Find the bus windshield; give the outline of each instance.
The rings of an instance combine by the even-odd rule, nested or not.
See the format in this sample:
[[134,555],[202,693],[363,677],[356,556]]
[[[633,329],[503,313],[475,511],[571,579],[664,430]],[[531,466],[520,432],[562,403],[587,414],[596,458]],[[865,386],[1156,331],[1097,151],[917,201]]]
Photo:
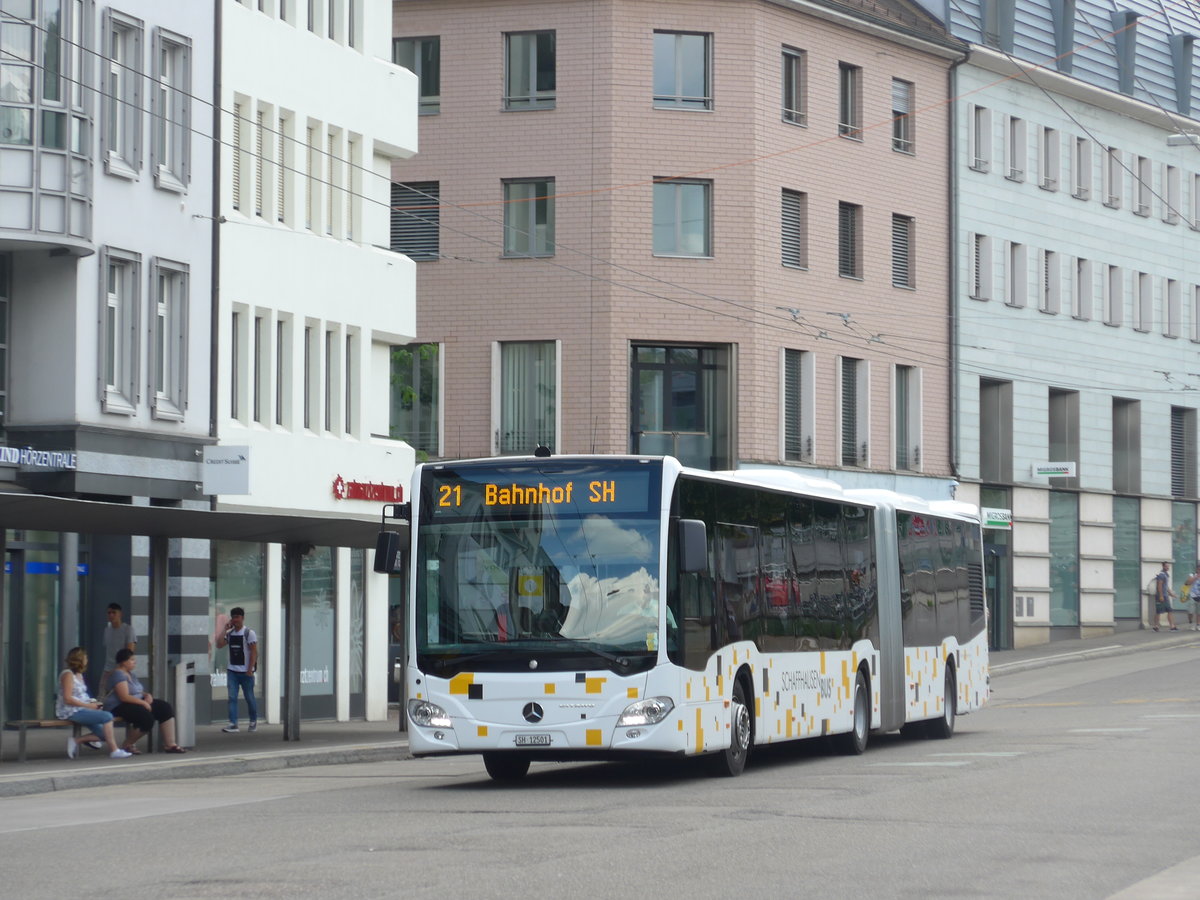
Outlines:
[[581,657],[626,671],[634,658],[651,664],[657,653],[659,620],[660,466],[637,461],[573,464],[565,460],[539,459],[505,463],[488,462],[426,467],[421,484],[414,606],[419,667],[442,674],[465,665],[487,669],[529,666],[536,657],[538,665],[561,668],[581,667]]

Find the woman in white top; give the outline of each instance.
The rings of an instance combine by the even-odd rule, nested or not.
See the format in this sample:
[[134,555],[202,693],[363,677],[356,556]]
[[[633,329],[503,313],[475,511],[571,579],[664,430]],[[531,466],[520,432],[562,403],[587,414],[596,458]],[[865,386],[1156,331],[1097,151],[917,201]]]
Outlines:
[[[70,650],[66,658],[67,668],[60,673],[60,688],[56,704],[56,717],[88,727],[94,735],[108,747],[110,758],[127,758],[133,754],[118,747],[115,741],[113,729],[113,714],[103,710],[101,702],[90,697],[83,676],[88,660],[86,652],[78,646]],[[79,743],[92,743],[92,737],[76,739],[72,736],[67,738],[67,753],[72,760],[77,756]]]

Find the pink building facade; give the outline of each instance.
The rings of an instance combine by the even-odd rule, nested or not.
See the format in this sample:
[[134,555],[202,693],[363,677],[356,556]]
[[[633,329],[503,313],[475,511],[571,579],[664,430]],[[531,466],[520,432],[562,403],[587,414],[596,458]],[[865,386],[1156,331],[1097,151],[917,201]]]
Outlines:
[[956,43],[914,6],[897,2],[800,3],[759,0],[394,2],[395,59],[421,76],[420,153],[393,166],[392,246],[417,258],[418,341],[399,358],[392,430],[430,458],[528,453],[540,442],[557,452],[672,453],[699,467],[796,464],[902,488],[950,479],[949,69],[962,55]]

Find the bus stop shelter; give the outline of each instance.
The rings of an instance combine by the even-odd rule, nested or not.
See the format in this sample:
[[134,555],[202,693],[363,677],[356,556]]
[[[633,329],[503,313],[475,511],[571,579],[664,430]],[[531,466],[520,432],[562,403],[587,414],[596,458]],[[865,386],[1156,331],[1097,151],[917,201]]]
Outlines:
[[[170,538],[187,538],[283,544],[285,548],[288,590],[282,599],[286,614],[284,695],[281,707],[284,741],[300,740],[301,556],[314,546],[373,548],[380,528],[379,518],[370,519],[283,514],[266,511],[234,511],[134,505],[67,498],[25,492],[0,490],[0,559],[4,558],[6,529],[13,528],[74,534],[132,535],[149,537],[150,652],[147,665],[157,694],[168,681],[168,571]],[[0,644],[9,620],[9,604],[4,579],[0,579]],[[4,668],[0,666],[0,721],[8,721],[5,709]]]

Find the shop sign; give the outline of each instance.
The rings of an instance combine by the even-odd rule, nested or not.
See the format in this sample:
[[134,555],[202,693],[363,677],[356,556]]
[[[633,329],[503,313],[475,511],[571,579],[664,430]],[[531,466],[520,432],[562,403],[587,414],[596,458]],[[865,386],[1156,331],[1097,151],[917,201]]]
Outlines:
[[1047,477],[1051,478],[1062,477],[1076,477],[1076,463],[1073,461],[1065,461],[1063,462],[1053,462],[1035,463],[1032,467],[1032,473],[1034,477]]
[[249,461],[250,449],[248,445],[211,445],[203,447],[203,463],[202,492],[207,495],[244,495],[250,493],[249,474]]
[[77,468],[77,454],[72,451],[38,450],[28,447],[21,448],[17,447],[0,446],[0,464],[12,465],[27,468],[54,470],[73,470]]
[[981,508],[982,520],[982,528],[987,529],[1010,531],[1012,530],[1012,512],[1010,509],[988,508]]
[[393,503],[403,502],[403,487],[399,485],[392,485],[381,483],[350,481],[344,480],[339,474],[335,479],[331,488],[335,499],[344,500],[346,499]]

